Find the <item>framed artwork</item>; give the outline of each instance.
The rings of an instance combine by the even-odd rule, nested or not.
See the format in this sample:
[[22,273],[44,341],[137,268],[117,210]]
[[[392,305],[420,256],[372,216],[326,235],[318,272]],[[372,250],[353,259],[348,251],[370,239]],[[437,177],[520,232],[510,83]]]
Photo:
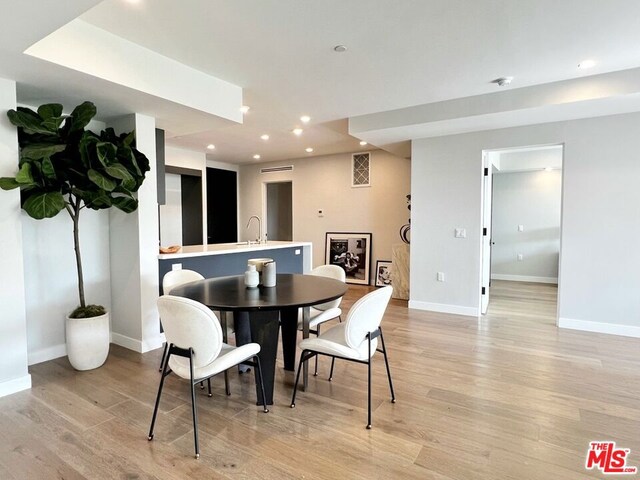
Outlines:
[[365,233],[327,232],[325,244],[325,263],[339,266],[345,270],[347,283],[366,285],[370,285],[370,274],[372,233]]
[[391,268],[392,262],[384,260],[377,260],[376,264],[375,281],[375,286],[379,287],[383,286],[392,285],[391,274]]

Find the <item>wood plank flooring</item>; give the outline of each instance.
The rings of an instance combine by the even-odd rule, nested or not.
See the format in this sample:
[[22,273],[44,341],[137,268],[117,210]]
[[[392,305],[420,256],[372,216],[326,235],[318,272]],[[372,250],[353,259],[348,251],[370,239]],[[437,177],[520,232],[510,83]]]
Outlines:
[[[146,438],[159,378],[160,350],[141,355],[113,345],[108,361],[101,369],[76,373],[65,358],[32,366],[33,389],[0,399],[0,479],[10,479],[342,479],[561,479],[602,478],[600,474],[583,469],[589,440],[613,440],[632,451],[628,465],[640,466],[640,339],[556,329],[555,324],[555,286],[493,282],[489,314],[481,319],[408,310],[405,302],[392,300],[383,323],[398,402],[391,405],[382,357],[377,355],[374,366],[373,430],[366,430],[366,366],[337,361],[333,382],[326,381],[330,361],[320,360],[320,377],[310,377],[310,391],[300,393],[294,410],[289,408],[293,374],[277,368],[275,404],[267,415],[256,406],[253,375],[231,374],[232,397],[225,396],[222,378],[214,380],[214,398],[198,393],[201,458],[195,461],[187,383],[172,376],[168,377],[153,443]],[[368,289],[351,286],[343,304],[345,310]]]

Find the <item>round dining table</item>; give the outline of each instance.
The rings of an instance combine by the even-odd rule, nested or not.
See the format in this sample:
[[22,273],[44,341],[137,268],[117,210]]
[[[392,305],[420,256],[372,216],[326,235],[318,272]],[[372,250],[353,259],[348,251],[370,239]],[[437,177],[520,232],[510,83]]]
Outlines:
[[[313,275],[291,274],[278,274],[274,288],[261,286],[250,288],[244,286],[244,275],[211,278],[193,282],[171,289],[171,295],[184,297],[195,300],[224,315],[220,322],[226,324],[228,312],[238,316],[248,315],[251,340],[261,346],[259,356],[263,372],[263,380],[267,404],[273,404],[273,393],[279,332],[281,326],[282,332],[283,357],[285,370],[294,371],[298,322],[298,311],[302,308],[303,338],[309,338],[309,329],[310,307],[340,298],[347,292],[346,284],[334,279]],[[262,395],[256,378],[257,403],[262,405]],[[304,384],[306,389],[308,366],[304,365]]]

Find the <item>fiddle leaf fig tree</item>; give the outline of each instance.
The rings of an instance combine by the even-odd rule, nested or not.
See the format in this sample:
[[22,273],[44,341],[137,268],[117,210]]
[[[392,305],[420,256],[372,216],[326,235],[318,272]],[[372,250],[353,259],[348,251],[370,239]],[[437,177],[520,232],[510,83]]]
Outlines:
[[48,104],[40,106],[36,111],[22,107],[7,112],[8,119],[17,127],[20,151],[19,168],[15,177],[0,177],[0,188],[6,190],[21,188],[21,207],[34,219],[52,218],[62,211],[67,212],[73,223],[73,233],[78,280],[79,306],[70,316],[76,318],[89,317],[104,314],[104,307],[86,304],[79,239],[79,220],[81,211],[85,208],[97,210],[115,207],[127,213],[135,211],[139,204],[134,194],[140,187],[150,166],[147,157],[135,148],[135,132],[117,135],[111,127],[97,134],[85,128],[98,111],[92,102],[85,102],[76,107],[70,115],[63,115],[63,106],[59,104]]

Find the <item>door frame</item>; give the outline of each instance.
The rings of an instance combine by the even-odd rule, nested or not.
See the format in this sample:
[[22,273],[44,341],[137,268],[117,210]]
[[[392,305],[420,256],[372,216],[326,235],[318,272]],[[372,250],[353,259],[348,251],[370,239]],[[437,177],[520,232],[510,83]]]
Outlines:
[[[267,184],[284,183],[291,183],[291,208],[292,242],[295,238],[295,214],[294,189],[295,187],[293,179],[278,179],[280,180],[262,181],[261,205],[262,214],[261,218],[263,229],[263,236],[265,232],[268,234],[267,229],[268,222],[267,221],[268,217],[267,200]],[[268,236],[266,240],[269,240]]]

